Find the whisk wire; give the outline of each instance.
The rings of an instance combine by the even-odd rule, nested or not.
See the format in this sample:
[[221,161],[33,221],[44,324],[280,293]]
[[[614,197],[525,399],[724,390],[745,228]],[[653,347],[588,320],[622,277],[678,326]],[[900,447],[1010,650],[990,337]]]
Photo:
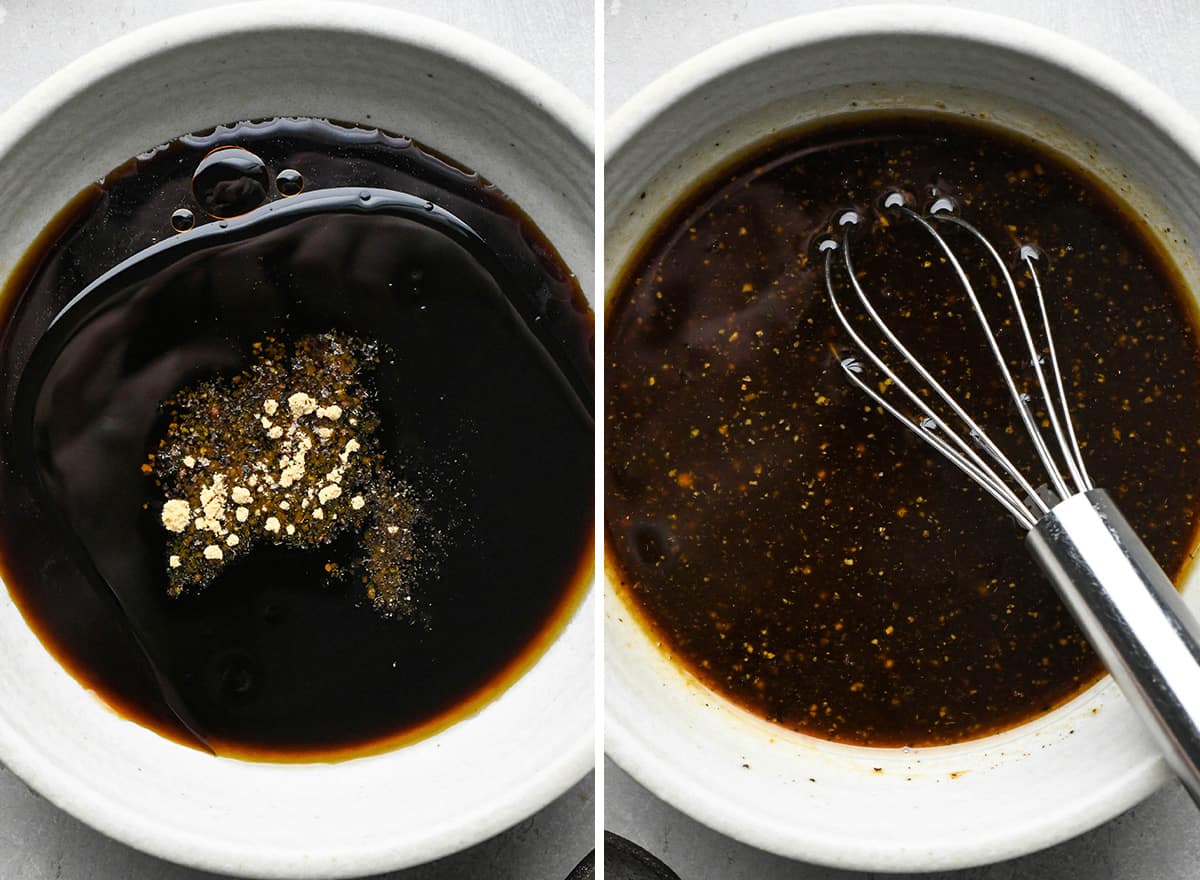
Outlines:
[[[840,364],[847,375],[849,381],[865,393],[877,404],[917,436],[931,446],[987,492],[1027,528],[1031,528],[1036,524],[1036,520],[1009,489],[991,472],[985,467],[979,467],[956,453],[954,449],[936,433],[912,421],[860,378],[861,363],[853,357],[843,358]],[[957,434],[946,435],[957,440]]]
[[[836,294],[832,276],[833,247],[826,249],[825,278],[831,304],[843,329],[862,353],[923,415],[920,422],[912,421],[861,379],[862,365],[856,359],[846,358],[841,362],[851,382],[865,392],[878,404],[978,483],[1009,510],[1020,509],[1023,515],[1018,515],[1019,519],[1029,518],[1030,526],[1033,520],[1021,505],[1020,500],[967,443],[864,341],[845,312]],[[872,320],[885,336],[890,339],[932,386],[940,387],[924,367],[900,342],[860,289],[859,296]],[[983,433],[963,411],[967,429],[975,428]],[[854,277],[853,263],[847,263],[847,271]],[[843,243],[843,252],[849,254],[848,242]]]
[[[875,385],[867,364],[855,357],[839,357],[840,364],[851,384],[945,458],[994,499],[1027,530],[1024,545],[1061,596],[1198,805],[1200,801],[1200,625],[1189,612],[1174,585],[1110,497],[1091,483],[1075,432],[1032,247],[1024,246],[1020,253],[1037,301],[1037,312],[1026,311],[1012,273],[993,246],[974,226],[942,209],[954,207],[941,199],[923,216],[908,208],[904,196],[895,192],[884,200],[885,209],[899,208],[923,227],[944,253],[970,303],[1036,453],[1060,497],[1039,496],[923,364],[903,345],[872,305],[854,271],[849,228],[839,240],[824,241],[826,289],[840,324],[871,366],[890,381]],[[1004,296],[997,278],[986,291],[996,293],[992,319],[985,313],[967,272],[935,225],[950,224],[978,239],[997,266],[1010,295]],[[1031,369],[1019,368],[1021,382],[1028,385],[1036,378],[1038,399],[1021,391],[994,332],[997,304],[1009,301],[1018,317]],[[848,314],[834,284],[834,250],[840,247],[849,282],[862,307]],[[878,340],[882,354],[867,344],[859,330],[874,324],[867,337]],[[844,227],[859,223],[858,215],[849,211],[839,222]],[[999,326],[1006,343],[1012,323],[1010,314]],[[995,461],[995,468],[974,450],[976,444]],[[1063,454],[1061,469],[1050,447]],[[954,432],[936,411],[940,410],[955,427]],[[912,384],[903,381],[892,366],[898,367]],[[897,392],[913,405],[899,403]],[[843,284],[844,301],[852,299]]]
[[[926,218],[906,207],[901,207],[902,213],[917,221],[930,235],[945,255],[969,299],[997,366],[1024,425],[1059,497],[1067,498],[1071,493],[1062,479],[1037,426],[1032,413],[1016,384],[1007,360],[1001,351],[994,331],[969,276],[949,243]],[[1037,498],[1045,513],[1049,509],[1021,474],[1020,486],[1030,497]],[[987,242],[979,235],[980,239],[995,256],[1006,276],[1011,280],[1003,266],[1003,262]],[[933,214],[934,219],[957,220],[952,214]]]
[[1022,248],[1022,257],[1033,283],[1050,363],[1051,373],[1054,378],[1063,420],[1068,438],[1063,444],[1068,461],[1074,463],[1072,470],[1081,492],[1089,491],[1095,488],[1084,462],[1081,448],[1076,435],[1059,363],[1050,322],[1048,317],[1043,290],[1034,264],[1034,260],[1028,249]]
[[[1068,444],[1058,413],[1060,403],[1066,411],[1066,399],[1064,393],[1059,401],[1055,401],[1051,388],[1046,379],[1041,356],[1033,336],[1023,303],[1014,280],[1004,260],[991,243],[975,226],[958,216],[940,214],[933,217],[938,220],[954,224],[971,234],[987,251],[999,270],[1013,302],[1028,352],[1030,364],[1036,375],[1036,384],[1045,405],[1045,411],[1071,477],[1075,481],[1076,492],[1086,491],[1085,481],[1077,468],[1076,456]],[[1026,406],[1021,409],[1028,414],[1027,428],[1032,425],[1034,445],[1061,498],[1075,494],[1068,487],[1059,467],[1034,420],[1032,409]],[[1049,322],[1043,307],[1041,327],[1045,336],[1052,339]],[[1013,400],[1019,405],[1028,402],[1028,398],[1019,396]],[[1061,375],[1058,374],[1059,390],[1061,391]],[[987,321],[981,310],[979,319]]]
[[[847,212],[838,223],[844,228],[840,242],[831,239],[821,245],[825,253],[825,284],[837,319],[863,357],[889,381],[877,391],[862,375],[865,365],[856,356],[840,359],[848,380],[997,500],[1023,527],[1030,529],[1059,501],[1094,488],[1082,460],[1047,313],[1044,293],[1028,248],[1020,254],[1034,287],[1040,339],[1036,337],[1016,282],[998,251],[976,227],[950,212],[948,200],[935,203],[926,217],[910,208],[899,194],[892,194],[883,205],[918,223],[942,252],[971,305],[995,363],[1056,497],[1043,497],[1052,490],[1039,491],[912,350],[904,344],[875,307],[855,272],[851,243],[851,228],[860,222],[857,213]],[[1063,461],[1059,462],[1043,434],[1044,427],[1031,404],[1032,395],[1022,391],[1002,350],[992,321],[988,316],[967,270],[935,222],[953,224],[980,242],[997,269],[1014,307],[1036,383],[1039,404]],[[834,275],[833,250],[840,249],[849,284],[863,313],[900,361],[925,384],[920,392],[902,378],[877,350],[865,341],[838,296]],[[883,392],[889,385],[906,398],[917,413],[907,413],[886,399]],[[961,431],[952,428],[924,397],[932,393],[961,425]],[[1042,351],[1046,351],[1054,383],[1048,382]],[[976,448],[987,454],[993,465],[980,456]]]
[[[859,335],[833,291],[832,270],[832,248],[826,251],[825,275],[831,303],[837,317],[843,328],[861,351],[884,376],[921,412],[923,419],[929,419],[938,430],[956,446],[959,452],[970,460],[976,472],[984,475],[1000,489],[1005,485],[991,471],[970,445],[948,426],[938,413],[929,406]],[[927,374],[923,367],[900,342],[860,289],[859,297],[872,320],[885,336],[903,353],[919,372]],[[853,279],[854,273],[852,262],[846,262],[847,270]],[[932,376],[927,376],[927,380],[933,387],[940,387]],[[977,428],[967,417],[967,429]],[[855,384],[862,385],[862,381],[853,376]],[[844,253],[848,256],[849,248],[843,246]],[[929,428],[921,428],[921,432],[928,433]],[[878,396],[868,389],[873,398]],[[894,411],[893,407],[887,406],[888,411]]]
[[[853,267],[850,244],[850,233],[848,228],[843,237],[843,250],[845,263],[850,282],[864,310],[872,322],[904,360],[951,410],[963,425],[968,434],[1028,496],[1037,498],[1035,491],[1018,468],[1008,458],[982,427],[975,421],[953,395],[949,393],[924,364],[897,336],[875,308],[859,282]],[[965,443],[959,442],[960,449],[987,473],[994,473]],[[957,439],[957,434],[951,431],[941,419],[934,415],[934,421],[941,429]],[[996,476],[996,482],[1003,484],[1003,480]],[[1042,505],[1044,513],[1049,508]],[[909,392],[915,397],[915,392]]]

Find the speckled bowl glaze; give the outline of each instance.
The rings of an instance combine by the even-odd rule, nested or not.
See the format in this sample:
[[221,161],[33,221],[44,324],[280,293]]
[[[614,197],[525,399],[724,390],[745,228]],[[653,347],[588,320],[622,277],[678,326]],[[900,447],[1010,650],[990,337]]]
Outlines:
[[[553,644],[517,682],[478,713],[419,743],[379,755],[332,764],[259,764],[216,758],[176,745],[112,712],[64,671],[31,632],[4,590],[0,590],[0,759],[41,795],[104,833],[160,857],[221,873],[280,878],[356,877],[423,862],[469,846],[527,817],[578,781],[593,763],[593,600],[590,592]],[[593,160],[590,115],[577,99],[533,67],[483,41],[421,18],[350,3],[232,5],[163,22],[102,47],[50,78],[0,118],[0,274],[7,274],[51,216],[85,185],[141,151],[187,132],[245,118],[306,114],[372,124],[411,136],[459,160],[493,181],[529,213],[580,277],[590,297],[593,260]]]
[[[854,7],[778,23],[722,44],[672,71],[636,96],[609,121],[606,172],[606,282],[609,287],[632,250],[692,182],[732,156],[793,126],[824,116],[891,107],[979,117],[1034,137],[1088,166],[1145,217],[1195,291],[1198,270],[1186,242],[1200,240],[1200,129],[1187,113],[1138,76],[1096,52],[1053,34],[1012,20],[940,7]],[[679,669],[635,622],[609,578],[606,596],[606,744],[611,755],[643,784],[680,809],[727,835],[785,856],[846,868],[877,871],[939,870],[986,863],[1034,851],[1094,827],[1138,802],[1168,778],[1162,762],[1121,694],[1108,678],[1050,714],[998,735],[946,747],[901,750],[849,747],[796,734],[751,717]],[[1186,591],[1194,607],[1199,590]]]

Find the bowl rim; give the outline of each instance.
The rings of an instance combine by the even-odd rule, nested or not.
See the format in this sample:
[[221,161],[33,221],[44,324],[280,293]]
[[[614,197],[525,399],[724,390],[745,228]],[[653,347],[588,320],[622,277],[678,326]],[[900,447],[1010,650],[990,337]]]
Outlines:
[[[721,42],[675,66],[636,92],[606,120],[605,157],[606,167],[675,104],[698,95],[735,70],[768,57],[851,38],[885,38],[899,35],[956,40],[1029,57],[1082,79],[1140,112],[1200,168],[1200,124],[1185,108],[1138,73],[1096,49],[1061,34],[1015,18],[967,9],[899,3],[847,7],[796,16],[764,25]],[[935,865],[920,850],[874,845],[856,829],[853,844],[794,827],[783,833],[754,822],[752,816],[737,814],[707,787],[701,774],[689,774],[660,762],[612,708],[621,688],[605,675],[605,754],[660,799],[718,832],[755,847],[790,858],[842,868],[888,872],[964,868],[1021,856],[1063,841],[1103,824],[1143,800],[1170,778],[1163,760],[1157,756],[1133,769],[1125,778],[1098,785],[1072,809],[1053,810],[1046,822],[990,831],[973,839],[946,839]],[[616,597],[606,564],[599,566],[604,573],[606,622]],[[606,203],[606,219],[619,216],[622,206]],[[605,308],[611,291],[603,290]],[[1110,680],[1105,677],[1086,694]]]
[[331,3],[320,0],[254,0],[171,16],[136,29],[92,49],[42,80],[0,114],[0,162],[22,133],[38,125],[62,105],[103,77],[157,54],[165,54],[181,46],[237,31],[252,30],[280,31],[334,29],[404,42],[420,42],[420,46],[478,70],[541,108],[561,123],[588,149],[596,148],[592,115],[582,99],[557,80],[527,60],[483,38],[449,24],[414,13],[348,0]]
[[[534,64],[482,38],[445,23],[412,13],[355,2],[330,3],[313,0],[260,0],[216,7],[163,18],[94,48],[41,81],[0,114],[0,164],[20,140],[77,97],[108,76],[195,43],[247,32],[335,32],[384,40],[438,54],[493,81],[544,112],[587,152],[595,154],[593,116],[583,100]],[[0,715],[0,760],[35,793],[106,836],[151,855],[194,868],[218,872],[238,870],[250,876],[332,878],[361,876],[426,862],[463,850],[511,827],[559,797],[593,768],[595,756],[595,723],[579,734],[564,752],[546,761],[525,786],[497,804],[471,806],[460,814],[467,821],[430,830],[416,856],[395,836],[382,835],[379,844],[369,847],[311,849],[299,863],[295,853],[262,848],[231,850],[220,841],[213,841],[176,826],[166,817],[153,817],[120,807],[105,792],[81,786],[54,758]],[[585,589],[563,631],[577,618],[595,612],[597,578]]]

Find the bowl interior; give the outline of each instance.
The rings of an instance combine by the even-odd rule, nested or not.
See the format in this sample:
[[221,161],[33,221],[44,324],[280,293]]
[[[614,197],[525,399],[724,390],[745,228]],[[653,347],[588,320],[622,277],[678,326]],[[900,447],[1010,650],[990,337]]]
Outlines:
[[[1160,761],[1127,704],[1108,678],[1055,711],[1010,731],[954,746],[913,750],[870,749],[829,743],[766,724],[719,697],[670,662],[636,621],[610,579],[605,597],[607,746],[615,759],[662,798],[726,834],[785,856],[863,870],[933,870],[983,863],[1032,851],[1093,827],[1143,798],[1166,777]],[[855,112],[900,109],[973,116],[1035,138],[1089,168],[1147,221],[1193,290],[1199,290],[1196,263],[1186,244],[1200,237],[1200,168],[1184,144],[1195,141],[1194,124],[1149,86],[1092,52],[1039,30],[987,16],[883,7],[810,16],[732,41],[663,78],[625,106],[613,122],[606,173],[606,284],[611,285],[641,239],[694,181],[752,145],[813,119]]]
[[[280,877],[336,877],[372,873],[429,860],[477,842],[533,813],[584,775],[593,760],[593,599],[590,592],[549,650],[508,691],[474,715],[429,739],[399,750],[336,764],[256,764],[212,757],[175,745],[113,713],[60,668],[27,627],[5,591],[0,591],[0,758],[44,796],[113,837],[166,858],[216,871]],[[445,26],[381,9],[342,4],[239,6],[167,21],[99,50],[52,78],[0,119],[0,198],[8,207],[0,218],[0,276],[6,274],[55,212],[88,183],[140,152],[182,134],[241,119],[307,114],[369,124],[413,137],[485,175],[528,212],[580,278],[589,297],[593,247],[592,156],[583,109],[557,85],[519,60]]]

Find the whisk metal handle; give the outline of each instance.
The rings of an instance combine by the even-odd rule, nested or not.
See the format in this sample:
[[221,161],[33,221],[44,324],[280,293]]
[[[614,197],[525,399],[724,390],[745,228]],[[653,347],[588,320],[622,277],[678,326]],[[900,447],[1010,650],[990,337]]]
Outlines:
[[1186,608],[1177,590],[1104,490],[1092,490],[1059,503],[1035,525],[1026,538],[1029,551],[1054,584],[1119,686],[1156,738],[1170,766],[1177,773],[1194,801],[1200,806],[1200,625]]

